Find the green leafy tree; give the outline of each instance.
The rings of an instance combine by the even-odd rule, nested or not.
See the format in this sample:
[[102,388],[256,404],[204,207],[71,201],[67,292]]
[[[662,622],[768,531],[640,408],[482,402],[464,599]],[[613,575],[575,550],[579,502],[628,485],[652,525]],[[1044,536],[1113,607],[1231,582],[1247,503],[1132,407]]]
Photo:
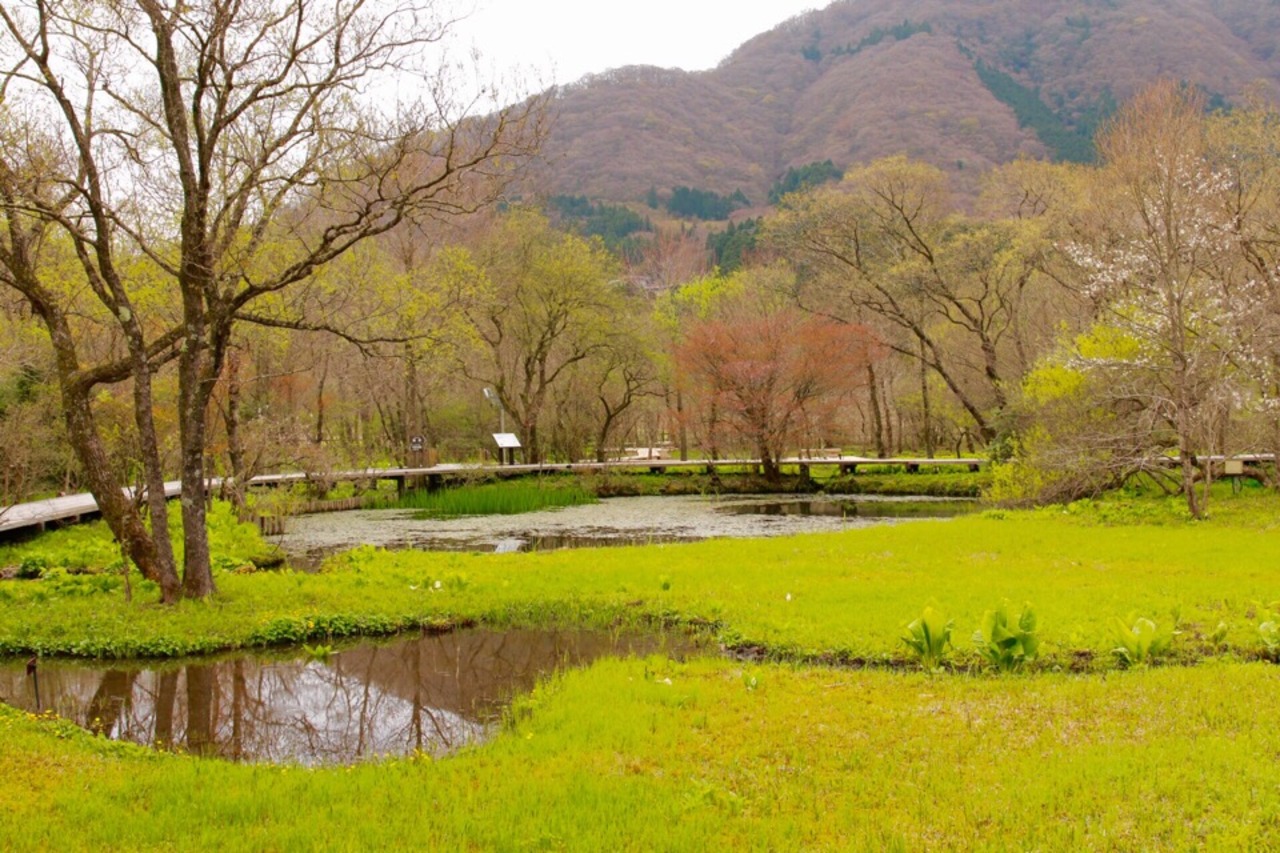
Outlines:
[[600,242],[553,230],[545,217],[533,211],[516,209],[501,217],[470,251],[457,250],[442,257],[440,274],[476,295],[459,303],[475,334],[479,355],[462,359],[464,373],[479,383],[493,389],[505,412],[514,417],[528,462],[542,461],[544,449],[541,434],[552,390],[566,380],[576,366],[607,349],[615,320],[623,310],[623,296],[613,258]]

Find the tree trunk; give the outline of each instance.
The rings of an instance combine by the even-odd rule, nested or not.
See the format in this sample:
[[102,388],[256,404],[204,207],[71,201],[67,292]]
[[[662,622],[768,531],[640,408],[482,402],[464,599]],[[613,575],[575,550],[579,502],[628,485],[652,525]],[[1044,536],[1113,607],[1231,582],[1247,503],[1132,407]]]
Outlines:
[[781,482],[781,469],[777,458],[770,450],[766,443],[761,442],[758,447],[758,451],[761,461],[764,477],[767,482],[775,485]]
[[931,421],[931,404],[927,376],[927,367],[923,358],[923,348],[922,346],[920,364],[920,378],[922,398],[922,437],[925,449],[926,457],[932,459],[935,454],[934,442]]
[[538,443],[539,441],[536,420],[535,422],[523,424],[524,438],[524,453],[525,461],[529,464],[539,464],[541,461],[541,455]]
[[678,433],[679,452],[681,461],[687,461],[689,457],[688,437],[687,426],[685,422],[682,390],[677,386],[676,393],[677,429]]
[[1179,450],[1180,455],[1181,479],[1183,491],[1188,503],[1188,508],[1193,518],[1199,519],[1203,518],[1204,509],[1196,489],[1196,460],[1194,454],[1187,448],[1183,447]]
[[602,463],[607,462],[607,442],[612,428],[614,417],[613,413],[606,407],[606,416],[603,421],[597,435],[595,457],[597,462]]
[[879,399],[883,407],[884,437],[889,454],[892,455],[898,447],[900,429],[895,430],[894,425],[893,412],[888,402],[888,390],[882,378]]
[[69,439],[80,461],[87,484],[109,529],[144,577],[160,585],[162,603],[172,603],[178,599],[181,588],[172,554],[166,563],[157,547],[155,539],[147,529],[132,501],[126,498],[111,466],[92,413],[89,389],[75,383],[60,372],[62,403]]
[[142,328],[133,312],[126,308],[121,310],[122,321],[131,361],[133,385],[134,420],[137,431],[144,477],[145,500],[151,522],[151,533],[159,564],[173,567],[176,574],[176,563],[168,530],[168,516],[162,457],[155,425],[152,391],[152,368],[149,362]]
[[316,396],[316,414],[314,438],[313,443],[318,446],[322,446],[324,442],[325,430],[325,413],[324,391],[327,379],[328,365],[329,363],[327,353],[322,360],[323,365],[317,385]]
[[998,359],[995,344],[984,334],[982,338],[981,348],[984,356],[984,372],[995,396],[996,405],[999,410],[1007,408],[1007,399],[998,370]]
[[[179,358],[179,427],[181,450],[181,509],[183,525],[184,557],[182,592],[186,598],[203,598],[215,592],[211,566],[206,517],[207,500],[204,461],[206,410],[208,395],[204,379],[206,361],[209,357],[208,347],[199,343],[205,338],[199,331],[188,336],[187,344]],[[205,329],[204,317],[188,321],[192,328]]]
[[245,452],[240,429],[240,401],[242,390],[240,379],[240,359],[235,351],[229,353],[227,365],[227,397],[224,424],[227,440],[227,449],[230,475],[224,483],[223,494],[240,514],[246,511],[245,497],[250,474],[247,469]]
[[151,535],[155,546],[158,564],[168,567],[176,575],[176,561],[168,529],[168,499],[165,492],[165,484],[160,449],[153,416],[152,375],[143,353],[138,353],[134,369],[134,396],[135,420],[138,431],[145,475],[146,501],[151,523]]
[[886,458],[888,454],[885,442],[883,421],[879,398],[879,387],[877,377],[873,366],[869,361],[866,366],[872,421],[873,437],[877,458]]

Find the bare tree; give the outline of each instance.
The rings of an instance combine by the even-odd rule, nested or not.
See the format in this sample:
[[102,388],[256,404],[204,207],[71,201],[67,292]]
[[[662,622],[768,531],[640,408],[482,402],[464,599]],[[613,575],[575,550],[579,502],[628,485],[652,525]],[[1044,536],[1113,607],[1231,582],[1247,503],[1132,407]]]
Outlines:
[[800,268],[792,298],[805,311],[845,323],[876,322],[888,347],[905,358],[918,359],[941,380],[968,413],[984,442],[995,437],[994,416],[1009,404],[1009,385],[1026,369],[1029,357],[1018,335],[1024,306],[1037,283],[1039,242],[1013,222],[972,222],[951,211],[945,176],[933,167],[893,157],[847,174],[842,185],[789,196],[785,209],[766,224],[766,238]]
[[770,298],[748,292],[726,303],[713,317],[692,324],[677,354],[677,359],[699,388],[693,407],[706,423],[713,424],[719,419],[760,457],[766,478],[775,483],[781,477],[780,462],[788,443],[805,434],[811,421],[824,419],[820,412],[841,402],[843,397],[861,385],[865,363],[874,357],[875,341],[866,328],[816,318],[788,305],[780,305]]
[[[478,120],[466,117],[489,93],[458,105],[435,44],[449,29],[434,1],[304,0],[84,3],[67,0],[29,0],[0,4],[4,150],[0,155],[0,200],[7,233],[0,254],[6,282],[26,298],[49,330],[56,356],[67,428],[106,520],[145,575],[159,580],[164,601],[213,592],[205,518],[205,444],[209,405],[236,323],[245,320],[300,329],[325,325],[293,315],[283,295],[359,244],[407,221],[461,215],[491,202],[503,188],[511,164],[533,151],[541,135],[541,103],[529,99]],[[143,448],[153,536],[123,499],[92,412],[95,387],[128,379],[132,381],[136,425]],[[151,377],[169,361],[177,366],[184,548],[181,587],[164,531],[163,477],[152,416]],[[87,364],[82,349],[88,331],[76,301],[95,302],[94,322],[120,343],[108,357]],[[75,285],[65,284],[69,263],[54,271],[47,256],[55,246],[75,261]],[[371,97],[399,86],[411,89],[412,98],[392,106]]]

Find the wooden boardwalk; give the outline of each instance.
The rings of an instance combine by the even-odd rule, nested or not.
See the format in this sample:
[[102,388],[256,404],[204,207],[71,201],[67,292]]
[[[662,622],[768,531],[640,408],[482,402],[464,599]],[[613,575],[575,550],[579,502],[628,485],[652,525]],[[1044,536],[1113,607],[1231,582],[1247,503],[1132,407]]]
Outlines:
[[[448,480],[484,476],[508,477],[555,472],[595,473],[618,471],[714,470],[726,468],[759,467],[758,459],[685,460],[649,458],[629,458],[601,463],[593,462],[500,465],[494,464],[439,464],[429,467],[403,467],[358,469],[330,472],[296,472],[262,475],[254,478],[250,484],[261,486],[284,486],[306,482],[395,481],[400,488],[415,481],[437,486]],[[42,530],[51,525],[74,523],[98,515],[98,506],[91,494],[83,493],[0,507],[0,535],[26,530]],[[837,466],[842,473],[852,474],[868,466],[892,466],[915,472],[924,467],[960,467],[976,471],[988,461],[980,458],[878,458],[842,455],[838,456],[792,457],[781,460],[781,464],[807,473],[814,468]],[[174,497],[180,493],[180,481],[170,481],[165,484],[166,497]],[[210,490],[218,488],[222,480],[216,478],[209,481]]]

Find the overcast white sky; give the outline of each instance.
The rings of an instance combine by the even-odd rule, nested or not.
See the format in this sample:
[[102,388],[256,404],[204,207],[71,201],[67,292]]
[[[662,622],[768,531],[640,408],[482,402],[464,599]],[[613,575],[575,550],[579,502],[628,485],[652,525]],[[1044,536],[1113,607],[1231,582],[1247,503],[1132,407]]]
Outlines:
[[483,55],[483,66],[503,75],[514,71],[545,85],[570,83],[587,74],[627,65],[642,64],[697,70],[712,68],[741,43],[806,10],[825,6],[831,0],[645,0],[617,4],[602,0],[455,0],[454,9],[461,13],[474,7],[474,12],[458,25],[455,33],[463,45],[474,45]]

